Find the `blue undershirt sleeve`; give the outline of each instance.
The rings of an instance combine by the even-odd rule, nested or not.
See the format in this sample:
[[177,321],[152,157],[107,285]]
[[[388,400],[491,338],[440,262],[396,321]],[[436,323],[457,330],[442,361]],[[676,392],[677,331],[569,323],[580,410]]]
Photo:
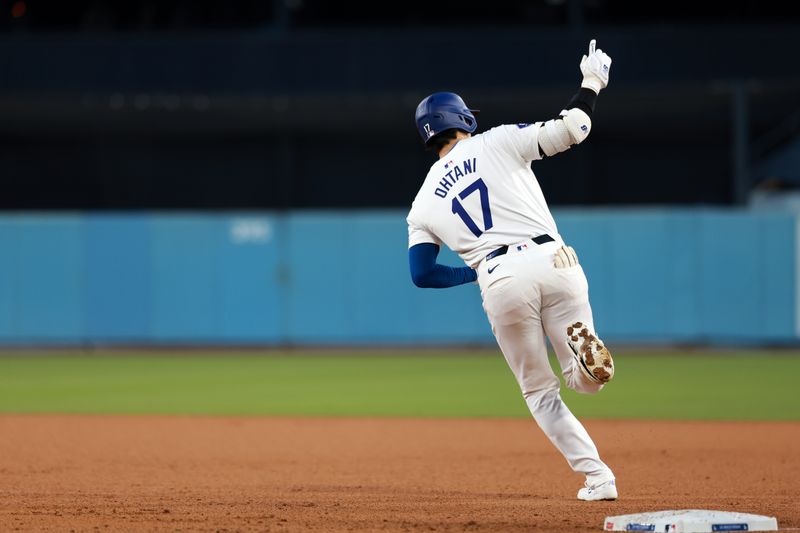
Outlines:
[[412,280],[417,287],[426,288],[445,288],[473,282],[477,279],[477,273],[470,267],[453,267],[437,264],[436,259],[440,250],[438,245],[431,243],[423,243],[412,246],[409,250],[409,266]]

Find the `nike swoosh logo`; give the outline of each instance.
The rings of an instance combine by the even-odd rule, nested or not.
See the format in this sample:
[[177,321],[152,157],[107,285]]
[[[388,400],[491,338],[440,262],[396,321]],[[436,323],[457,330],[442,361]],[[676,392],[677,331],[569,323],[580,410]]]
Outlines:
[[488,273],[490,274],[500,265],[496,265],[488,269]]

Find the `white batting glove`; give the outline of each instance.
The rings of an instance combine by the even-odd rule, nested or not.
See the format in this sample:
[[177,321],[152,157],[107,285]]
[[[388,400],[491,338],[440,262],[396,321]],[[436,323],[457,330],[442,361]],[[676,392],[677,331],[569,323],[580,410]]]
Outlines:
[[590,42],[588,55],[583,55],[580,65],[581,72],[583,76],[581,87],[590,89],[597,93],[608,85],[609,79],[609,73],[612,59],[600,49],[595,49],[597,40],[593,39]]
[[579,264],[577,255],[572,247],[565,245],[557,250],[553,265],[557,268],[568,268],[573,267]]

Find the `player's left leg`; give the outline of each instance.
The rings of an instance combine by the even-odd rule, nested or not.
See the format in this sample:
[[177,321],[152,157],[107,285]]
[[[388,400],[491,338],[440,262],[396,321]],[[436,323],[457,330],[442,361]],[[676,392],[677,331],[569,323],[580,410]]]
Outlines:
[[[542,289],[542,320],[543,326],[555,350],[567,386],[581,393],[597,393],[604,385],[589,378],[581,368],[566,342],[568,328],[579,321],[588,331],[594,333],[591,309],[588,298],[588,284],[581,267],[577,266],[570,268],[554,268],[549,276],[545,277]],[[586,430],[558,397],[558,401],[553,400],[538,407],[541,417],[548,419],[554,428],[554,433],[564,442],[562,451],[567,457],[583,458],[586,463],[581,472],[586,475],[586,487],[577,495],[581,499],[612,499],[617,497],[613,471],[600,460],[597,448]]]
[[523,254],[504,256],[499,270],[505,278],[492,278],[482,269],[479,273],[485,308],[498,343],[519,384],[530,411],[540,428],[563,455],[573,470],[586,476],[588,482],[595,484],[614,480],[611,471],[600,459],[597,449],[583,426],[563,402],[559,393],[560,384],[548,361],[542,314],[548,312],[549,303],[543,300],[539,289],[561,284],[550,257],[535,251]]
[[545,434],[563,455],[574,471],[581,473],[588,477],[604,477],[610,470],[600,459],[596,448],[585,429],[560,398],[558,381],[548,363],[544,332],[538,320],[526,320],[521,322],[510,324],[495,324],[494,330],[499,345],[522,390],[522,393],[532,415]]
[[574,471],[584,475],[589,485],[594,486],[613,480],[614,476],[610,469],[600,458],[597,448],[585,428],[564,403],[559,393],[559,383],[548,362],[544,329],[538,320],[533,318],[519,322],[508,324],[500,322],[492,325],[499,345],[522,390],[523,396],[533,417],[546,436],[562,454]]

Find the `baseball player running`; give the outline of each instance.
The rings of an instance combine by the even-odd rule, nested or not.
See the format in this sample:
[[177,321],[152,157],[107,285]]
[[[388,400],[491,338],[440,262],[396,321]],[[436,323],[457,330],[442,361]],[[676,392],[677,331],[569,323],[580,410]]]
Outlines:
[[[437,92],[422,100],[416,110],[416,124],[426,147],[438,155],[416,197],[407,218],[409,235],[409,262],[413,282],[419,287],[442,288],[477,281],[480,287],[483,305],[496,339],[521,388],[523,396],[536,422],[574,470],[586,476],[585,486],[576,494],[579,500],[612,500],[618,497],[614,474],[602,461],[587,431],[561,400],[559,381],[549,364],[545,336],[549,338],[557,356],[567,386],[581,393],[596,393],[614,376],[613,358],[594,331],[586,278],[574,250],[563,242],[532,169],[530,162],[554,156],[585,140],[591,130],[591,117],[599,91],[608,85],[611,58],[592,42],[579,64],[583,78],[580,89],[557,118],[539,123],[502,125],[473,136],[478,124],[473,113],[456,93]],[[435,263],[442,243],[458,253],[468,267],[454,268]]]

